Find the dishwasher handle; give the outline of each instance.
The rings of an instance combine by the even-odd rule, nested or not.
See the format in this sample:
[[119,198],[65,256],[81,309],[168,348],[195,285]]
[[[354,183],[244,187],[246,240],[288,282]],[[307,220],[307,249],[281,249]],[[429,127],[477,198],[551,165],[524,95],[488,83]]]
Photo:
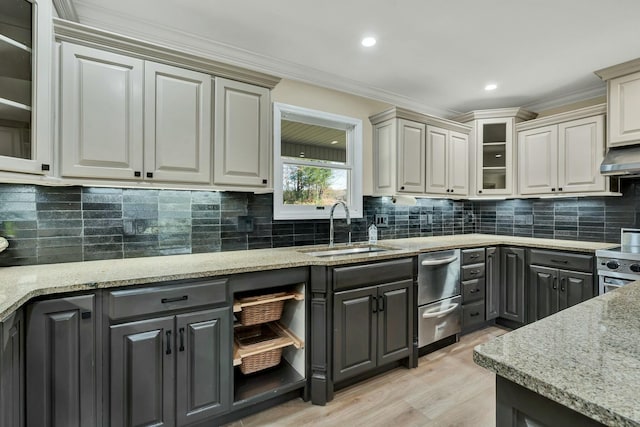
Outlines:
[[426,319],[440,317],[450,313],[457,309],[459,305],[458,303],[455,303],[448,308],[444,310],[436,312],[425,312],[422,314],[422,318]]
[[422,260],[421,263],[422,266],[435,266],[448,264],[453,262],[457,260],[459,256],[455,255],[453,256],[448,258],[444,258],[429,260]]

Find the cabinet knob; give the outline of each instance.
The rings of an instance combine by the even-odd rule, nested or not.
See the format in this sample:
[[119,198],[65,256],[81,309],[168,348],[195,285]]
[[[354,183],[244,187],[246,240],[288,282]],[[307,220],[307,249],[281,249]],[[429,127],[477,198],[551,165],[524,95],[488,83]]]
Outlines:
[[563,189],[564,188],[560,187],[559,186],[558,191],[563,191]]
[[141,177],[141,172],[139,171],[134,171],[134,176],[137,177]]
[[44,171],[49,171],[50,169],[50,165],[48,164],[41,164],[41,170]]
[[403,190],[405,189],[405,186],[401,186],[400,189]]
[[268,182],[268,180],[267,179],[263,179],[262,181],[263,182],[261,183],[266,185]]
[[147,172],[146,175],[147,178],[153,178],[153,173],[151,172]]
[[478,193],[481,194],[484,192],[481,190],[479,190]]
[[551,191],[554,192],[557,190],[554,188],[552,188]]

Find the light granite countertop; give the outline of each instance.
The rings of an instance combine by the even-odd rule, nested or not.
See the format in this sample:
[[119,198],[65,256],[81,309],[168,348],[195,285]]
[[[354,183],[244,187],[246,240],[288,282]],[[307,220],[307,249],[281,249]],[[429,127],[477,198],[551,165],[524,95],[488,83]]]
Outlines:
[[125,259],[10,267],[0,268],[0,320],[4,319],[29,300],[38,296],[68,292],[133,285],[173,280],[218,276],[249,272],[316,265],[336,265],[413,256],[421,252],[458,248],[498,245],[512,245],[594,253],[596,249],[612,248],[615,244],[475,234],[465,235],[414,238],[379,241],[380,245],[393,247],[397,250],[335,257],[316,257],[303,253],[314,247],[303,247],[224,252]]
[[5,238],[1,237],[0,238],[0,252],[4,251],[8,246],[8,242]]
[[611,426],[640,426],[640,282],[636,282],[592,299],[499,337],[474,349],[474,361],[479,365],[486,368],[507,379],[602,423]]

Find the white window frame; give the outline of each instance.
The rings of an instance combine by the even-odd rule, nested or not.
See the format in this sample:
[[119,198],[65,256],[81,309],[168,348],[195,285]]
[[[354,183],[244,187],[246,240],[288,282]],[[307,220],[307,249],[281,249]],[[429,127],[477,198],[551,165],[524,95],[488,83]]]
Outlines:
[[[325,206],[321,209],[315,206],[284,205],[283,200],[283,165],[313,166],[325,168],[348,170],[348,198],[346,202],[349,208],[351,218],[363,218],[363,210],[362,157],[363,143],[362,120],[354,118],[280,103],[274,103],[274,213],[274,219],[279,220],[304,219],[329,219],[330,206]],[[307,124],[328,127],[346,131],[346,162],[342,164],[329,163],[310,159],[283,159],[281,155],[281,122],[282,118],[289,120]],[[345,214],[343,208],[338,208],[335,212],[335,218],[344,218]]]

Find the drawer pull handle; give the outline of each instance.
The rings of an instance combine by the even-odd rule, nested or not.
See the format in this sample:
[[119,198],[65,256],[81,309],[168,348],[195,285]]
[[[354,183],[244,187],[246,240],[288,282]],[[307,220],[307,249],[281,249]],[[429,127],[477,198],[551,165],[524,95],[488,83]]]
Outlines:
[[457,309],[457,308],[459,304],[455,303],[448,308],[444,310],[435,312],[425,312],[422,314],[422,318],[426,319],[440,317],[450,313]]
[[477,288],[475,289],[470,290],[470,293],[476,293],[480,291],[481,290]]
[[175,302],[184,301],[188,300],[188,295],[184,295],[180,297],[168,298],[163,298],[161,299],[161,303],[170,303]]
[[379,312],[383,312],[384,311],[385,303],[386,296],[383,295],[382,297],[378,297],[378,310]]
[[448,258],[444,258],[429,260],[423,260],[421,263],[422,266],[436,266],[448,264],[453,262],[457,260],[459,258],[458,257],[454,255],[454,256]]
[[470,313],[470,317],[475,317],[481,314],[478,312],[473,312],[475,313]]
[[479,254],[475,254],[470,256],[471,259],[475,259],[479,258],[480,255]]
[[185,350],[184,343],[184,335],[185,329],[183,328],[179,328],[180,342],[179,351],[182,352]]
[[564,264],[568,264],[568,260],[562,260],[552,259],[549,261],[556,263]]
[[480,270],[474,270],[469,272],[471,273],[469,274],[476,275],[480,273]]
[[169,355],[171,354],[171,330],[167,330],[169,331],[166,331],[166,354]]

